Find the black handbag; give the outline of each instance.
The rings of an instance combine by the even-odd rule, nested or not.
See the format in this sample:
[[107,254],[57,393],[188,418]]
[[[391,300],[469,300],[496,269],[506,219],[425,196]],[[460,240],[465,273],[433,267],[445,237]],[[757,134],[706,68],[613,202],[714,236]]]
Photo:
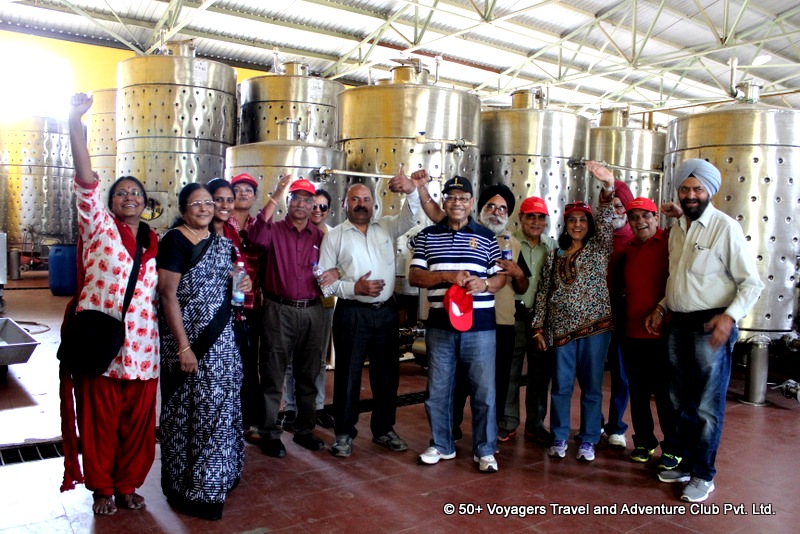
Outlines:
[[125,340],[125,325],[124,320],[133,295],[140,267],[143,246],[137,242],[136,254],[124,298],[121,319],[117,319],[101,311],[95,310],[83,310],[70,317],[65,327],[57,354],[62,366],[71,373],[86,376],[98,376],[104,374],[111,363],[118,354]]

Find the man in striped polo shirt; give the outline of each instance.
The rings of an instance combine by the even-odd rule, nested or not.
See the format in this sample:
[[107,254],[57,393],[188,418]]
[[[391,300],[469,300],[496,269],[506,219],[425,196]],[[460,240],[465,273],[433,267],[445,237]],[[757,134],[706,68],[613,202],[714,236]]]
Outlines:
[[[471,401],[474,460],[482,472],[496,472],[498,468],[494,455],[497,439],[495,387],[495,326],[494,293],[506,284],[505,276],[493,276],[500,270],[496,262],[501,258],[495,235],[491,231],[475,222],[470,215],[475,203],[470,180],[457,176],[445,182],[443,190],[443,206],[446,216],[442,221],[421,231],[415,238],[414,253],[409,272],[409,282],[414,286],[428,289],[428,297],[431,307],[426,327],[426,340],[429,368],[426,409],[432,432],[431,446],[419,458],[420,463],[428,465],[456,457],[452,429],[456,365],[463,365],[469,380]],[[461,317],[454,326],[444,304],[446,295],[452,286],[462,287],[472,302],[471,321]]]

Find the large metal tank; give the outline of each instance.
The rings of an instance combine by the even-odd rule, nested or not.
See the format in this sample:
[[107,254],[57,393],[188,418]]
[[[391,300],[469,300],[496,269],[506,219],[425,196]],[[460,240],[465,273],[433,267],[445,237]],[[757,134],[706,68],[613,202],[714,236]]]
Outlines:
[[[393,176],[403,164],[407,176],[415,170],[426,169],[434,181],[429,188],[434,198],[439,198],[442,183],[456,174],[470,179],[477,192],[479,172],[479,135],[480,100],[477,96],[463,91],[428,84],[428,72],[418,60],[410,60],[392,69],[392,79],[372,85],[347,89],[339,96],[340,146],[345,153],[347,170]],[[402,205],[401,196],[390,192],[385,178],[352,178],[365,184],[374,192],[376,217],[397,213]],[[332,179],[338,197],[342,198],[349,183],[342,175]]]
[[337,139],[338,121],[336,109],[338,96],[344,89],[344,85],[338,82],[322,78],[309,76],[307,65],[296,62],[284,63],[284,74],[272,74],[246,79],[240,85],[240,115],[238,145],[266,141],[286,140],[281,131],[281,123],[285,121],[293,121],[293,126],[297,131],[297,138],[310,144],[334,147]]
[[[590,121],[585,117],[566,111],[546,109],[547,97],[542,89],[513,92],[511,108],[485,111],[481,115],[481,178],[482,188],[497,184],[505,184],[513,191],[519,205],[522,199],[532,196],[538,196],[546,200],[550,213],[548,233],[557,238],[563,227],[563,208],[567,203],[577,200],[588,200],[594,205],[599,195],[599,186],[587,183],[585,167],[570,163],[581,160],[587,156]],[[518,227],[518,218],[512,215],[509,226]]]
[[74,243],[77,239],[77,214],[72,187],[74,172],[72,163],[67,123],[51,118],[33,117],[0,126],[0,223],[7,234],[9,245],[21,246],[24,238],[27,242],[27,246],[45,243]]
[[116,125],[117,157],[117,176],[132,175],[143,182],[153,203],[150,207],[151,226],[158,231],[168,228],[177,213],[177,195],[182,187],[191,182],[204,183],[223,174],[225,166],[225,150],[235,143],[236,109],[236,75],[233,68],[218,62],[195,58],[192,43],[184,41],[167,45],[166,55],[136,57],[119,63]]
[[744,336],[751,336],[754,330],[775,339],[791,331],[798,311],[796,291],[800,250],[800,111],[758,104],[758,86],[747,84],[738,102],[720,106],[709,111],[673,120],[668,127],[668,147],[665,160],[667,165],[663,189],[666,199],[677,198],[672,173],[681,162],[690,158],[705,158],[722,172],[721,190],[712,198],[713,205],[740,222],[752,253],[756,259],[759,273],[766,286],[753,310],[739,323]]
[[667,137],[665,132],[660,132],[650,128],[636,128],[628,127],[628,108],[611,108],[601,110],[598,127],[591,128],[589,135],[589,159],[608,163],[617,180],[621,180],[629,186],[634,197],[642,196],[650,198],[660,205],[661,200],[661,182],[663,174],[663,164]]

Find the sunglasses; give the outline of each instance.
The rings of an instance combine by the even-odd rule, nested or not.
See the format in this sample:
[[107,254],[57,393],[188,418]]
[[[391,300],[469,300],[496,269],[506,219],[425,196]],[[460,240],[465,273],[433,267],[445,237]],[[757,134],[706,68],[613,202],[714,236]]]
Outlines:
[[241,243],[241,247],[243,251],[248,251],[250,247],[249,239],[248,234],[245,230],[240,230],[239,235]]
[[323,213],[327,212],[329,208],[329,206],[325,204],[314,204],[313,207],[313,209],[318,209]]

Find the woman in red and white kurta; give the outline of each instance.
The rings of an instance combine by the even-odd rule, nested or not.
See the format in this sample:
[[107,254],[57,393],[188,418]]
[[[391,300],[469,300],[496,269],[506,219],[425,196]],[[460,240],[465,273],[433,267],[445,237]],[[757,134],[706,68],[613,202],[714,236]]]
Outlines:
[[[125,340],[123,346],[104,374],[97,376],[71,375],[62,369],[62,433],[64,438],[65,474],[62,491],[74,488],[74,484],[82,482],[94,493],[93,511],[99,515],[113,514],[118,507],[135,509],[144,506],[144,499],[134,491],[142,485],[153,463],[155,452],[156,397],[160,358],[156,306],[157,273],[156,268],[157,236],[140,218],[147,200],[143,185],[133,177],[121,177],[109,189],[108,211],[99,196],[97,176],[92,170],[80,117],[92,106],[92,98],[78,93],[72,99],[69,122],[72,151],[76,174],[75,182],[80,238],[78,249],[78,289],[67,311],[67,320],[73,310],[98,310],[118,319],[122,317],[122,308],[137,245],[143,248],[141,263],[133,295],[125,317]],[[85,479],[77,462],[76,419],[80,437]],[[92,340],[86,339],[86,351],[92,351]],[[73,386],[75,401],[74,409],[71,402]]]

